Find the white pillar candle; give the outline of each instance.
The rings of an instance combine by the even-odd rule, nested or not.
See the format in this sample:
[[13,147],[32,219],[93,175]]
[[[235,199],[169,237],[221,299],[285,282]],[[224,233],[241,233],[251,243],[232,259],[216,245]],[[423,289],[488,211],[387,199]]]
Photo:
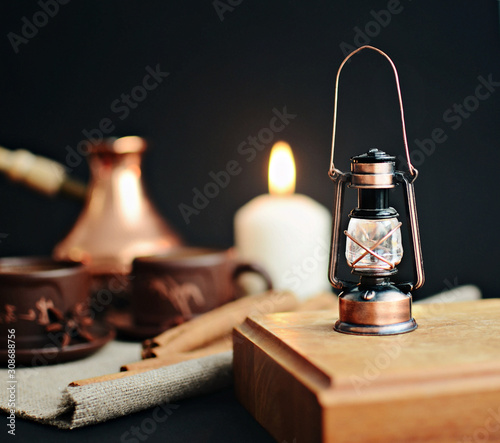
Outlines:
[[330,250],[331,224],[331,215],[326,208],[307,196],[294,193],[295,183],[295,168],[290,147],[286,143],[278,142],[272,149],[269,171],[269,194],[258,196],[237,211],[234,222],[235,234],[235,245],[241,259],[258,262],[270,273],[275,289],[288,289],[294,291],[301,300],[305,299],[321,291],[332,290],[328,280],[328,263]]

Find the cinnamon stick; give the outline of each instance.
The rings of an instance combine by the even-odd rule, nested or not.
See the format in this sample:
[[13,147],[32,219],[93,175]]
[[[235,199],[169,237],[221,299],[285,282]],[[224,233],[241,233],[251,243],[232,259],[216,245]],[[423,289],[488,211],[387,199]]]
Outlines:
[[126,372],[121,372],[109,374],[104,375],[80,380],[74,381],[69,384],[70,387],[83,386],[91,384],[96,383],[104,382],[118,379],[133,375],[147,371],[147,369],[142,370],[138,369],[137,370],[133,370]]
[[144,342],[142,347],[146,350],[156,347],[168,347],[169,352],[175,353],[188,351],[202,347],[222,336],[231,332],[234,327],[240,324],[250,315],[289,311],[297,308],[298,302],[294,294],[289,291],[268,291],[261,294],[246,296],[217,308],[178,326],[168,330],[154,338]]
[[[194,351],[177,353],[169,352],[165,354],[161,354],[155,358],[148,358],[138,362],[130,363],[121,367],[121,371],[136,371],[138,370],[143,371],[156,369],[190,360],[217,354],[218,353],[229,351],[232,349],[232,340],[230,339],[217,341],[217,343]],[[156,348],[157,351],[163,348]]]
[[[225,351],[230,349],[232,345],[232,334],[230,333],[224,335],[209,343],[203,346],[199,347],[195,349],[186,350],[181,352],[183,354],[187,352],[195,352],[203,350],[212,350],[216,353]],[[150,350],[143,350],[142,355],[143,359],[156,358],[164,358],[174,354],[180,354],[180,352],[172,352],[172,351],[168,344],[165,346],[161,346],[149,349]]]

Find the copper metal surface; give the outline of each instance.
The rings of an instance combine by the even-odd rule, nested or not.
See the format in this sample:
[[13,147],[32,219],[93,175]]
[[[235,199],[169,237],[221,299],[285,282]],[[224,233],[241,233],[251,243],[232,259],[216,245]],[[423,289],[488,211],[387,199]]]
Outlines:
[[179,238],[160,216],[151,203],[144,190],[141,175],[141,158],[147,143],[139,137],[124,137],[114,140],[107,140],[92,149],[88,156],[91,172],[91,180],[84,208],[71,231],[55,248],[53,257],[88,263],[92,275],[127,274],[130,270],[134,257],[164,253],[181,243]]
[[411,332],[419,327],[413,317],[410,320],[400,323],[385,325],[365,325],[353,324],[345,322],[337,321],[334,326],[334,329],[339,332],[356,335],[372,335],[376,336],[385,335],[393,335]]
[[411,237],[410,237],[414,253],[415,269],[415,282],[411,290],[419,289],[425,283],[425,276],[424,271],[419,229],[414,188],[414,179],[409,179],[405,174],[399,173],[395,175],[399,180],[403,182],[405,186],[406,202],[406,211],[409,217],[411,232]]
[[342,218],[342,213],[344,193],[346,182],[348,178],[347,174],[341,173],[334,178],[335,187],[335,192],[333,208],[333,222],[332,233],[331,248],[329,267],[329,280],[332,286],[336,289],[342,290],[346,286],[355,284],[356,283],[343,281],[336,276],[339,258],[340,236],[340,229]]
[[392,188],[395,186],[394,182],[394,178],[393,174],[377,174],[352,174],[351,187],[356,188],[374,188],[378,189],[387,188]]
[[339,317],[341,321],[354,324],[363,325],[386,325],[404,322],[411,319],[411,298],[393,301],[353,301],[340,298],[339,303]]
[[416,178],[417,171],[413,166],[410,159],[409,149],[407,140],[406,129],[403,105],[398,72],[391,58],[385,53],[379,49],[369,45],[365,45],[351,52],[343,61],[338,70],[336,78],[335,89],[334,108],[333,123],[332,144],[331,153],[329,174],[332,178],[340,173],[334,166],[334,152],[336,131],[337,119],[337,110],[338,94],[340,74],[344,66],[351,57],[364,49],[370,49],[375,51],[385,57],[392,67],[395,78],[399,104],[402,127],[404,147],[409,171],[412,176]]
[[372,163],[367,163],[351,162],[351,170],[353,173],[364,174],[388,174],[392,175],[394,172],[394,165],[392,162]]
[[384,188],[392,188],[395,186],[394,179],[394,165],[392,162],[374,163],[363,163],[351,162],[351,187],[356,188],[375,188],[379,189]]

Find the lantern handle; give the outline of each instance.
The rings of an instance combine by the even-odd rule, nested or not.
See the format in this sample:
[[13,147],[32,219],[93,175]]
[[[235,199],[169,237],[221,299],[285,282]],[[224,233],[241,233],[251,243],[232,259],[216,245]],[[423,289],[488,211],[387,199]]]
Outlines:
[[352,52],[345,58],[340,66],[336,76],[334,105],[333,126],[332,143],[329,176],[332,178],[342,172],[335,168],[333,159],[334,157],[334,152],[337,118],[337,110],[338,94],[340,74],[347,61],[354,55],[364,49],[372,49],[385,57],[389,62],[393,70],[395,78],[398,96],[402,126],[403,138],[405,149],[407,163],[409,172],[414,180],[416,179],[418,172],[411,163],[407,138],[405,120],[400,85],[398,73],[394,63],[388,55],[379,49],[368,45],[360,47]]

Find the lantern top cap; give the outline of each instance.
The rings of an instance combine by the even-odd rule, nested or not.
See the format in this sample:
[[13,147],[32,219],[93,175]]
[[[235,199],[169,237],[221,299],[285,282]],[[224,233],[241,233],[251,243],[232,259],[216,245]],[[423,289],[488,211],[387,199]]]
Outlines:
[[381,150],[377,148],[370,148],[369,151],[363,154],[355,156],[351,158],[351,163],[394,163],[397,157],[392,156]]

